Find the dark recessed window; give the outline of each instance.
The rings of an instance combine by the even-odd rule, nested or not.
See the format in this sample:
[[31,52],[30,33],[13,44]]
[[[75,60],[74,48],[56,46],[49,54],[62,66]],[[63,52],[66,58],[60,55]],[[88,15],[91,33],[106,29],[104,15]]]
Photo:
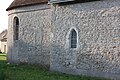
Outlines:
[[77,34],[75,30],[73,28],[71,31],[71,36],[70,34],[71,40],[70,39],[71,47],[72,48],[76,48],[77,46]]
[[18,40],[19,38],[19,21],[18,17],[15,17],[14,20],[14,24],[13,22],[14,26],[13,29],[14,27],[14,40]]

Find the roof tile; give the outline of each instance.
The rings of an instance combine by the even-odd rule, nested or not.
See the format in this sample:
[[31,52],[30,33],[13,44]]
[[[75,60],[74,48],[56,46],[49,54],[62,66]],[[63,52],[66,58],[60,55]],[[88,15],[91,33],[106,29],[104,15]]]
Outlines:
[[6,9],[7,11],[18,7],[26,6],[38,4],[43,4],[48,3],[48,0],[14,0],[8,8]]

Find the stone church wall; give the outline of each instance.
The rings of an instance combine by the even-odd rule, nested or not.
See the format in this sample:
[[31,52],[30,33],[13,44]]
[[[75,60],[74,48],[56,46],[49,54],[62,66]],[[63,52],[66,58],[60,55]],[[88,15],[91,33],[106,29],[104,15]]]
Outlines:
[[[50,6],[46,4],[42,4],[42,5],[31,6],[18,8],[9,11],[9,19],[8,36],[8,52],[7,59],[8,57],[8,62],[12,63],[23,64],[27,63],[28,64],[35,64],[49,67],[50,65],[50,37],[51,27],[50,29],[51,21],[50,23],[51,17],[51,13]],[[19,19],[19,39],[17,40],[13,40],[13,34],[14,36],[13,27],[14,17],[18,17]]]
[[[96,1],[84,3],[70,4],[53,4],[52,9],[52,35],[51,50],[51,54],[50,56],[51,60],[50,69],[53,70],[63,72],[65,73],[78,74],[93,76],[105,77],[109,78],[120,79],[120,1],[118,0],[104,0],[100,1]],[[72,49],[69,45],[69,40],[70,30],[72,30],[72,29],[76,30],[77,34],[77,48]]]

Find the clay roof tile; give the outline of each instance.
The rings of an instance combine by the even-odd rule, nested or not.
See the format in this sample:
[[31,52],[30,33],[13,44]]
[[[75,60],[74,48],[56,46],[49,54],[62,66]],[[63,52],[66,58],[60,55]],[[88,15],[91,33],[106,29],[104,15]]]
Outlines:
[[14,0],[11,4],[6,10],[6,11],[16,8],[26,6],[38,4],[43,4],[48,3],[48,0]]

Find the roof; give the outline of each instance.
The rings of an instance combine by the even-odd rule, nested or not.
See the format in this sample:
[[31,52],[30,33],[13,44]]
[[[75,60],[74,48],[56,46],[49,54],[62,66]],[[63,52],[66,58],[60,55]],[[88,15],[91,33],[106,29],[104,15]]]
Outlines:
[[70,3],[68,4],[80,3],[94,1],[100,1],[98,0],[14,0],[11,4],[6,10],[6,11],[14,9],[20,7],[33,5],[40,4],[47,4],[48,2],[51,3],[59,3],[66,4]]
[[7,40],[7,29],[5,30],[4,31],[0,33],[0,41]]
[[73,1],[77,1],[75,0],[48,0],[48,3],[63,3]]
[[6,11],[20,7],[34,5],[39,4],[43,4],[48,3],[48,0],[14,0],[11,4],[6,10]]

